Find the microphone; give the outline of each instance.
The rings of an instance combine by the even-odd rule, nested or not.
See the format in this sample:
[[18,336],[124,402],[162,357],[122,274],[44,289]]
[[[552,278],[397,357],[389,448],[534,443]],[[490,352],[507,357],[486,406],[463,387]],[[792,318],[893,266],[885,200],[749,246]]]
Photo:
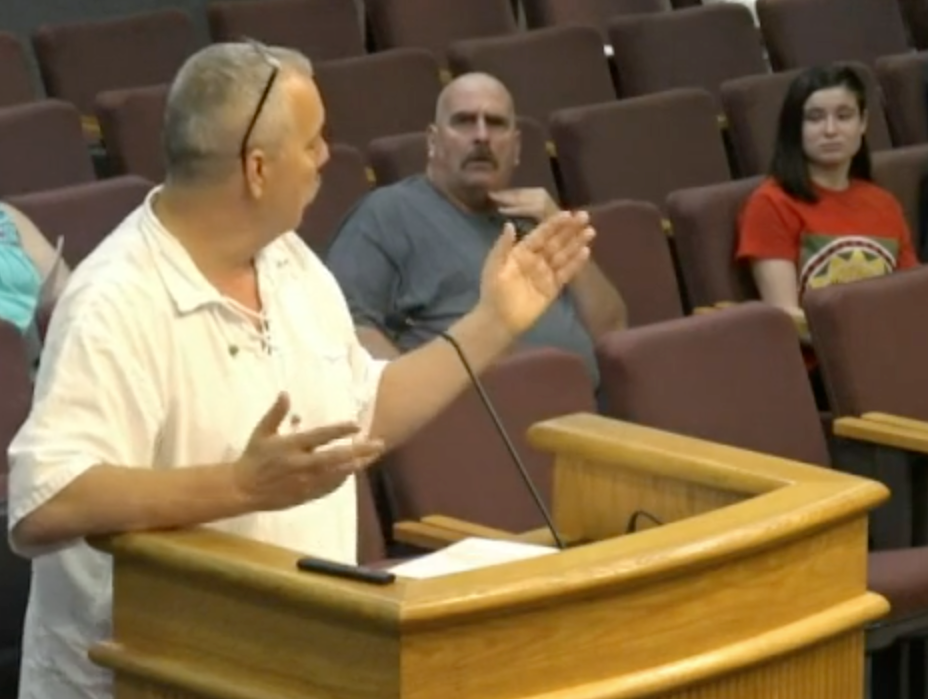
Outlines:
[[[517,451],[482,384],[457,340],[450,334],[442,330],[425,329],[440,337],[451,345],[455,351],[496,430],[507,450],[511,459],[523,481],[554,540],[558,549],[563,550],[568,547],[554,525],[553,519]],[[386,316],[384,324],[392,333],[420,326],[411,319],[400,313],[391,313]]]

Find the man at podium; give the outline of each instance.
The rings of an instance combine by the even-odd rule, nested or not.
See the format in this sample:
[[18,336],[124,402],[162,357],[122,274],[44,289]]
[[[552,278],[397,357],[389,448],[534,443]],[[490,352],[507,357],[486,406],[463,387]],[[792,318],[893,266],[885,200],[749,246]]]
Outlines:
[[[329,149],[322,135],[325,115],[308,60],[294,51],[242,43],[212,45],[189,58],[170,89],[163,133],[167,178],[77,269],[55,311],[37,379],[33,410],[10,447],[10,537],[17,552],[34,558],[34,576],[26,622],[20,699],[98,699],[112,695],[111,676],[88,661],[88,648],[110,636],[112,572],[110,559],[84,544],[85,536],[203,524],[340,562],[353,562],[356,545],[354,474],[448,405],[468,382],[454,349],[441,338],[388,364],[374,360],[358,343],[344,298],[332,276],[292,231],[316,194]],[[561,213],[537,227],[517,243],[512,228],[504,228],[485,265],[479,303],[450,330],[477,369],[486,367],[538,318],[586,262],[593,233],[585,214]]]

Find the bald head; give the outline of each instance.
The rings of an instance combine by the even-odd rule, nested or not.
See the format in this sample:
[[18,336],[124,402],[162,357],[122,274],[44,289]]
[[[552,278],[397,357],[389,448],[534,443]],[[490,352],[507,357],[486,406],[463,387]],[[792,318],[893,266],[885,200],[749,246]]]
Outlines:
[[519,157],[520,139],[512,96],[506,87],[495,77],[482,73],[470,73],[458,77],[444,88],[437,101],[434,122],[429,130],[428,177],[438,188],[471,210],[483,209],[494,206],[488,194],[509,187],[512,176]]
[[443,88],[436,102],[435,119],[436,123],[445,123],[454,111],[457,103],[469,101],[468,97],[484,98],[493,102],[508,112],[510,118],[514,118],[515,109],[511,94],[502,82],[493,76],[485,73],[474,72],[461,75],[453,80]]

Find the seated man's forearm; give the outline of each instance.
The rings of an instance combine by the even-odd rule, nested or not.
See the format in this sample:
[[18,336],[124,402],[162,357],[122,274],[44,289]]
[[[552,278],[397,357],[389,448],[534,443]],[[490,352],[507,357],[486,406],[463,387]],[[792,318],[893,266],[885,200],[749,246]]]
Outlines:
[[[420,348],[391,361],[384,371],[379,388],[371,434],[386,441],[388,448],[397,445],[448,406],[469,384],[469,378],[454,347],[443,338],[438,337]],[[497,322],[479,307],[450,328],[449,332],[458,342],[474,370],[479,373],[508,349],[515,339]]]
[[21,520],[12,532],[14,543],[19,550],[51,546],[93,535],[144,530],[192,526],[241,515],[252,510],[243,491],[236,486],[234,471],[231,464],[170,469],[139,468],[101,465],[90,468],[47,502]]
[[591,260],[570,284],[569,289],[580,317],[589,334],[595,339],[618,330],[624,330],[627,326],[627,310],[624,300],[619,292],[609,281],[595,263]]

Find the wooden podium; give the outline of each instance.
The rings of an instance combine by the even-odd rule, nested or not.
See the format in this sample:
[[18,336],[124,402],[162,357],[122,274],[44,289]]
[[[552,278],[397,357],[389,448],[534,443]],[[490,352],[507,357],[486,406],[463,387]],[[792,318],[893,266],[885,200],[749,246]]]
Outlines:
[[[633,699],[653,697],[680,699],[858,699],[864,692],[864,626],[889,610],[884,598],[866,591],[867,512],[889,495],[881,485],[844,474],[588,415],[571,415],[534,426],[530,435],[536,447],[556,453],[554,518],[568,540],[593,542],[548,556],[429,580],[404,580],[382,587],[297,572],[298,553],[202,529],[118,536],[93,543],[114,556],[114,640],[91,650],[92,660],[115,671],[116,699]],[[635,510],[645,510],[664,524],[627,536],[625,528]]]

